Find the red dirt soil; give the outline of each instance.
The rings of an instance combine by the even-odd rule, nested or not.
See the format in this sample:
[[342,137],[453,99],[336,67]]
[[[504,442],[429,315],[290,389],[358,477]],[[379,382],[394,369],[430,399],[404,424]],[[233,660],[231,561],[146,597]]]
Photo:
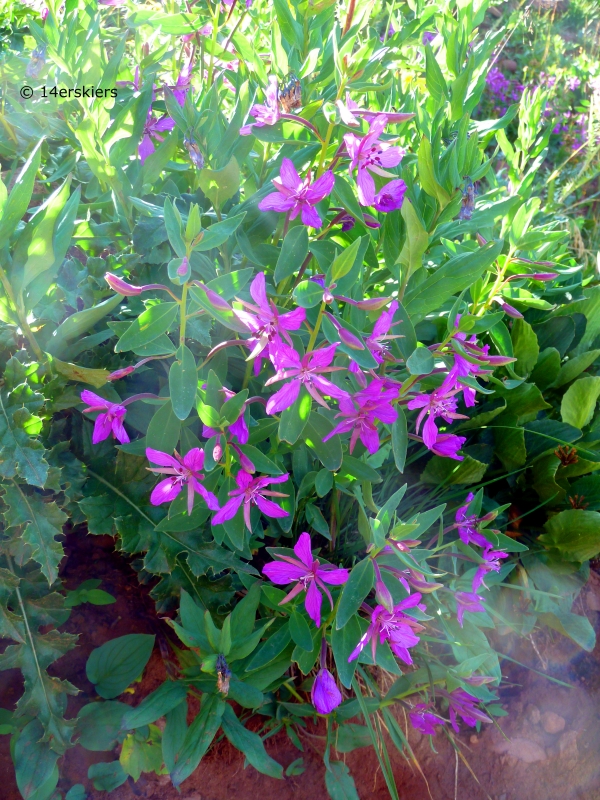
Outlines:
[[[427,782],[392,746],[388,747],[401,800],[600,800],[600,644],[593,653],[587,655],[558,634],[539,633],[534,641],[497,637],[497,650],[569,684],[573,688],[562,688],[538,673],[506,661],[502,662],[507,683],[499,694],[509,716],[500,719],[504,737],[498,727],[488,725],[479,733],[464,727],[459,738],[468,768],[442,734],[434,742],[437,753],[431,749],[428,738],[411,732],[410,740]],[[64,793],[74,784],[83,783],[91,800],[136,800],[146,798],[161,800],[310,800],[327,796],[321,755],[324,745],[320,728],[309,729],[303,737],[304,753],[300,753],[283,734],[267,740],[267,751],[285,767],[302,756],[305,769],[302,774],[276,781],[244,765],[244,757],[226,742],[216,744],[178,793],[166,777],[145,772],[137,783],[129,782],[109,794],[95,791],[87,777],[88,766],[94,762],[114,760],[116,754],[89,752],[78,746],[68,751],[62,761],[59,788]],[[63,630],[80,634],[78,647],[54,665],[55,674],[69,680],[81,690],[79,695],[69,699],[68,716],[76,716],[80,707],[96,698],[94,690],[85,675],[85,664],[90,651],[107,640],[132,632],[154,633],[158,637],[171,638],[171,630],[156,616],[153,602],[126,559],[116,552],[111,537],[92,537],[81,531],[68,534],[62,576],[70,590],[89,578],[101,578],[102,588],[117,597],[117,603],[106,606],[76,606]],[[361,800],[383,800],[390,798],[374,752],[368,747],[338,757],[349,765]],[[136,704],[166,678],[166,668],[157,645],[141,682],[119,699]],[[9,736],[0,736],[0,779],[2,800],[20,800],[9,751]],[[12,708],[23,690],[19,671],[0,672],[0,706]],[[582,596],[582,608],[598,630],[600,603],[600,578],[594,573]]]

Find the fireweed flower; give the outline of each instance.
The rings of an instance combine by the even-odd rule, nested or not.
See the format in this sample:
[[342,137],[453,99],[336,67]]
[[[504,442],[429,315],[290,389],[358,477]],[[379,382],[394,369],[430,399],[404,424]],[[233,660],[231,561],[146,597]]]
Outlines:
[[476,592],[479,587],[483,584],[487,588],[484,581],[485,575],[492,571],[499,572],[501,568],[501,559],[508,558],[508,553],[500,551],[494,551],[490,544],[481,555],[484,561],[478,568],[473,579],[472,586],[473,592]]
[[408,648],[416,645],[420,640],[415,632],[425,628],[403,612],[404,609],[419,605],[421,594],[417,592],[398,603],[392,613],[379,604],[372,610],[371,621],[367,630],[359,641],[357,646],[348,658],[348,662],[357,658],[370,641],[373,662],[376,658],[377,639],[382,644],[388,640],[391,649],[394,654],[408,664],[413,664]]
[[168,116],[164,116],[159,119],[154,119],[151,107],[148,111],[147,119],[143,131],[143,137],[138,148],[138,152],[142,165],[147,157],[153,153],[155,149],[154,140],[162,142],[164,137],[160,135],[173,129],[175,125],[175,121]]
[[394,178],[394,175],[383,169],[398,166],[404,154],[404,149],[385,142],[381,142],[379,138],[387,124],[389,115],[384,115],[375,119],[371,124],[368,134],[361,139],[352,133],[345,134],[344,139],[350,159],[349,169],[350,175],[358,168],[357,180],[359,201],[361,205],[370,206],[375,203],[375,184],[370,172],[386,177]]
[[287,481],[289,475],[254,477],[244,470],[240,470],[235,478],[238,488],[228,493],[230,498],[212,519],[212,525],[220,524],[233,518],[243,504],[243,514],[245,523],[248,530],[252,530],[250,514],[252,505],[256,506],[266,516],[272,518],[284,518],[290,514],[267,497],[276,497],[280,498],[287,497],[287,494],[266,489],[267,486],[273,483],[282,483]]
[[290,159],[284,158],[281,166],[280,177],[272,180],[277,191],[268,195],[259,202],[258,209],[265,211],[272,210],[278,212],[287,212],[291,221],[301,214],[302,224],[316,228],[322,227],[322,220],[314,207],[332,192],[335,181],[333,172],[327,171],[313,183],[311,171],[304,180],[299,175]]
[[244,136],[251,135],[253,126],[261,127],[274,125],[281,117],[278,100],[278,81],[277,77],[273,75],[269,77],[269,85],[265,92],[265,105],[259,104],[253,105],[249,112],[250,116],[255,117],[255,122],[244,126],[240,130],[240,135]]
[[448,700],[450,721],[454,730],[459,734],[458,716],[468,725],[472,727],[476,726],[478,721],[489,723],[491,720],[484,712],[477,708],[478,699],[461,688],[457,688],[451,694],[439,689],[439,693],[445,696]]
[[333,601],[326,584],[340,586],[348,581],[348,570],[344,568],[337,568],[332,564],[320,562],[312,556],[311,536],[303,531],[293,549],[297,557],[275,554],[275,558],[280,559],[264,566],[263,572],[272,583],[283,585],[296,581],[296,585],[278,605],[283,605],[291,600],[302,591],[306,591],[305,606],[308,615],[319,628],[321,623],[321,612],[322,596],[320,590],[325,592],[333,609]]
[[[250,331],[252,335],[246,342],[252,350],[248,358],[256,358],[267,348],[270,356],[275,357],[281,345],[281,336],[291,347],[292,341],[288,332],[297,330],[301,327],[305,319],[306,313],[302,307],[286,313],[280,314],[272,301],[269,301],[266,292],[265,274],[261,272],[256,275],[250,286],[250,294],[256,305],[241,301],[247,310],[234,309],[234,313],[237,317]],[[260,369],[261,358],[254,365]]]
[[145,454],[150,462],[160,466],[147,468],[153,472],[170,476],[158,483],[152,492],[150,499],[151,505],[157,505],[174,500],[180,493],[185,486],[187,486],[187,508],[188,514],[192,513],[195,493],[200,495],[210,510],[219,510],[219,504],[215,495],[204,487],[201,482],[204,477],[200,471],[204,464],[204,451],[199,448],[192,448],[183,458],[176,452],[175,457],[148,447]]
[[[390,353],[386,340],[397,337],[388,334],[391,328],[394,315],[398,307],[398,302],[394,300],[387,311],[382,312],[375,324],[372,333],[364,340],[368,349],[379,365],[385,362],[394,360]],[[349,366],[349,371],[359,376],[362,376],[362,371],[358,365],[352,360]],[[361,301],[352,301],[359,306]]]
[[409,718],[413,727],[416,730],[425,735],[436,735],[437,731],[435,726],[441,726],[445,723],[440,717],[428,711],[430,704],[420,703],[415,705],[409,713]]
[[379,448],[379,437],[376,420],[389,424],[393,423],[398,417],[397,411],[390,403],[397,398],[397,390],[384,390],[379,381],[372,381],[367,388],[354,394],[352,398],[344,397],[339,400],[340,411],[335,418],[344,418],[331,432],[324,437],[323,442],[327,441],[336,434],[351,432],[349,450],[351,454],[359,438],[370,454],[374,454]]
[[321,668],[318,673],[314,681],[311,691],[311,699],[314,706],[319,714],[328,714],[342,703],[342,696],[333,676],[326,668]]
[[434,442],[429,448],[433,453],[442,457],[448,457],[460,461],[464,460],[463,456],[457,455],[467,438],[451,434],[438,434]]
[[388,213],[400,209],[402,206],[407,187],[404,181],[400,179],[396,179],[388,182],[375,196],[374,205],[376,210],[384,213]]
[[466,592],[458,591],[454,593],[457,604],[457,618],[460,626],[463,627],[463,619],[466,612],[476,613],[485,611],[483,604],[482,606],[483,600],[478,594]]
[[[243,445],[248,442],[249,434],[249,430],[245,420],[245,416],[246,402],[241,407],[239,417],[228,426],[228,430],[231,435],[236,437],[239,443]],[[220,430],[212,428],[206,425],[203,425],[202,437],[209,438],[221,434]],[[221,390],[224,395],[226,400],[228,400],[235,396],[236,393],[224,387]]]
[[351,99],[348,92],[346,92],[346,103],[344,104],[342,100],[338,100],[336,104],[338,107],[341,119],[347,125],[352,126],[356,126],[360,124],[360,117],[370,123],[377,119],[385,118],[387,124],[401,123],[415,116],[411,113],[403,113],[379,111],[374,111],[367,109],[361,109],[357,103]]
[[491,546],[489,541],[477,530],[481,519],[474,514],[468,515],[468,506],[474,498],[474,494],[470,492],[465,499],[466,503],[458,508],[455,515],[455,522],[461,540],[467,545],[473,543],[484,548]]
[[173,94],[179,105],[183,107],[185,103],[186,96],[191,84],[192,61],[190,60],[182,68],[177,78],[175,86],[172,89]]
[[418,434],[422,422],[426,416],[423,428],[423,440],[427,448],[432,450],[438,435],[438,431],[435,420],[440,417],[448,423],[458,419],[466,419],[465,415],[456,413],[457,403],[454,395],[462,389],[454,385],[447,378],[442,385],[428,394],[419,395],[408,402],[407,406],[410,410],[421,409],[416,421],[416,430]]
[[80,396],[82,401],[88,404],[88,408],[83,409],[83,413],[101,412],[95,420],[92,438],[92,443],[96,444],[106,439],[111,435],[122,444],[128,443],[130,439],[123,425],[126,409],[124,405],[113,403],[88,390],[83,390]]
[[337,344],[306,353],[301,359],[294,349],[282,344],[277,354],[277,374],[265,382],[267,386],[279,381],[292,378],[290,382],[286,384],[268,400],[266,407],[267,415],[275,414],[292,406],[298,397],[302,384],[311,396],[323,407],[330,408],[320,394],[329,396],[340,400],[348,397],[348,393],[323,377],[323,373],[340,370],[344,368],[330,365],[335,355]]

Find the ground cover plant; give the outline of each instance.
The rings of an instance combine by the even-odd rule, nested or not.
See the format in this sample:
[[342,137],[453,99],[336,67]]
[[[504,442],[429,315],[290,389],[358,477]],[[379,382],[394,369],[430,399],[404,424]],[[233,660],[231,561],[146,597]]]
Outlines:
[[[83,798],[87,787],[59,785],[61,756],[72,746],[106,753],[106,760],[90,767],[88,788],[110,791],[148,771],[169,775],[174,786],[184,785],[214,741],[224,737],[258,770],[281,780],[285,769],[267,754],[269,737],[283,730],[301,752],[303,731],[318,729],[323,738],[327,791],[333,799],[358,797],[342,754],[371,743],[392,797],[398,797],[387,748],[393,745],[413,761],[406,724],[430,736],[448,736],[460,755],[460,730],[498,723],[502,657],[494,632],[510,630],[525,637],[544,624],[592,650],[594,629],[572,606],[600,549],[599,417],[600,291],[595,274],[573,248],[571,227],[553,210],[566,190],[548,159],[556,152],[557,107],[547,83],[501,87],[496,65],[511,30],[479,0],[398,3],[266,2],[155,6],[69,2],[7,11],[0,122],[1,444],[0,634],[11,641],[0,657],[0,669],[21,669],[25,687],[15,711],[2,710],[1,732],[10,736],[17,782],[24,799]],[[135,706],[123,702],[125,690],[145,671],[156,637],[135,633],[108,640],[91,654],[85,670],[98,695],[73,717],[67,701],[79,688],[55,676],[58,663],[77,643],[61,629],[74,605],[114,601],[94,580],[66,593],[59,576],[66,523],[86,535],[110,534],[133,562],[171,630],[169,680]],[[581,150],[584,159],[596,145],[592,122]]]

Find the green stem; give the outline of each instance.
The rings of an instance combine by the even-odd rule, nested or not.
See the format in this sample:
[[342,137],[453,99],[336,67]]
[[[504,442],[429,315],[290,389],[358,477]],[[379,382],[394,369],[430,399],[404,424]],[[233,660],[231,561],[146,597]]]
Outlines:
[[186,323],[187,319],[186,314],[186,308],[188,285],[187,283],[183,283],[182,296],[180,301],[180,346],[184,346],[185,342]]
[[214,64],[214,52],[216,48],[217,41],[219,13],[219,5],[218,2],[215,6],[215,10],[213,18],[212,44],[209,65],[208,77],[207,81],[209,90],[213,82]]
[[323,315],[326,305],[324,301],[322,301],[316,323],[310,337],[309,342],[307,348],[307,353],[311,351],[315,344],[316,340],[320,327]]

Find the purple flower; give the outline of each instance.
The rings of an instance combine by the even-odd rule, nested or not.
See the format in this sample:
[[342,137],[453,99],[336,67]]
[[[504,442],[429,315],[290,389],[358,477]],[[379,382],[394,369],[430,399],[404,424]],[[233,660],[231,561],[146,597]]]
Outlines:
[[[246,402],[241,407],[238,418],[228,426],[229,432],[232,436],[235,436],[240,444],[247,444],[249,436],[249,430],[245,420],[245,416]],[[203,425],[202,437],[208,438],[219,435],[221,431],[210,427],[206,425]],[[223,387],[221,390],[227,401],[235,396],[235,392]]]
[[153,505],[157,505],[174,500],[180,493],[184,486],[187,486],[187,508],[188,514],[192,513],[194,502],[194,493],[199,494],[204,500],[210,510],[219,510],[219,504],[215,495],[207,490],[201,483],[204,477],[200,472],[204,464],[204,451],[199,448],[192,448],[183,458],[176,452],[174,457],[162,452],[148,447],[145,454],[150,462],[160,466],[148,468],[153,472],[170,476],[159,482],[151,493],[150,501]]
[[277,354],[276,366],[277,370],[276,375],[266,381],[266,386],[282,380],[293,378],[290,382],[286,384],[269,399],[266,406],[266,411],[269,415],[277,413],[293,405],[299,394],[301,386],[304,385],[309,394],[323,407],[330,408],[319,393],[338,399],[348,398],[348,393],[323,377],[323,373],[340,370],[344,368],[330,365],[335,355],[337,344],[333,344],[315,351],[310,351],[301,358],[293,348],[282,344]]
[[523,315],[515,308],[511,305],[506,302],[503,298],[496,296],[492,299],[497,303],[498,303],[504,312],[506,314],[512,318],[519,319],[523,319]]
[[255,122],[251,124],[243,126],[240,130],[240,135],[244,136],[251,135],[253,126],[260,127],[274,125],[281,117],[279,108],[278,95],[279,91],[278,86],[278,81],[276,76],[269,76],[269,85],[265,92],[266,105],[257,104],[253,105],[249,113],[255,118]]
[[394,654],[408,664],[412,664],[412,658],[407,649],[416,645],[420,640],[414,631],[420,631],[425,628],[403,612],[403,609],[410,608],[420,604],[421,594],[415,593],[397,604],[392,613],[379,604],[372,610],[371,621],[367,630],[359,641],[357,646],[348,658],[349,662],[357,658],[370,640],[373,662],[376,658],[377,638],[381,644],[388,640],[391,649]]
[[[398,302],[394,300],[387,311],[383,311],[380,315],[374,326],[373,330],[365,341],[366,346],[379,365],[386,361],[390,361],[394,360],[385,341],[389,339],[398,337],[389,334],[392,324],[394,315],[398,307]],[[356,374],[362,373],[359,367],[352,361],[349,367],[350,371]],[[361,301],[357,301],[359,306]]]
[[457,717],[462,718],[465,723],[470,726],[475,727],[478,721],[490,723],[491,721],[484,712],[477,708],[478,699],[461,688],[457,688],[451,694],[440,690],[440,694],[442,694],[448,699],[449,705],[449,712],[451,724],[454,730],[459,733]]
[[126,409],[124,405],[113,403],[88,390],[83,390],[80,395],[82,402],[89,404],[88,408],[83,409],[83,413],[92,413],[98,411],[104,412],[99,414],[95,421],[92,439],[92,443],[96,444],[106,439],[112,434],[113,438],[118,440],[122,444],[128,443],[130,439],[124,428],[123,422],[126,413]]
[[422,38],[422,44],[425,45],[429,44],[435,39],[437,35],[437,31],[427,31],[423,33]]
[[482,554],[483,562],[478,568],[473,579],[472,586],[473,592],[476,592],[479,587],[483,584],[487,588],[484,581],[485,575],[492,571],[498,572],[501,568],[501,559],[508,558],[508,553],[501,551],[494,551],[489,543]]
[[361,139],[352,133],[345,134],[344,139],[350,159],[349,169],[350,175],[358,167],[357,181],[359,202],[367,207],[373,205],[375,201],[375,184],[370,172],[386,177],[394,178],[394,175],[383,169],[397,166],[401,161],[405,151],[401,148],[385,142],[381,142],[379,138],[388,121],[388,116],[384,115],[375,119],[371,124],[368,134]]
[[328,563],[324,564],[313,558],[311,544],[311,536],[303,531],[293,549],[297,557],[275,554],[275,558],[280,559],[283,563],[275,561],[264,566],[263,572],[273,583],[284,585],[296,580],[296,584],[279,605],[287,603],[302,591],[306,590],[305,605],[306,611],[317,627],[320,627],[322,596],[319,590],[323,590],[326,594],[333,609],[333,601],[330,593],[325,584],[340,586],[348,581],[348,569],[338,568]]
[[[281,345],[281,336],[291,346],[292,342],[288,331],[299,329],[307,316],[305,311],[302,307],[283,314],[279,313],[273,302],[269,302],[266,292],[265,274],[261,272],[256,275],[250,287],[250,293],[256,305],[241,301],[243,305],[253,313],[243,310],[234,309],[234,313],[243,324],[251,331],[252,335],[246,342],[252,348],[249,358],[257,358],[267,347],[270,356],[274,359]],[[260,370],[262,357],[255,364],[255,371]]]
[[226,521],[232,519],[243,504],[244,521],[248,530],[252,530],[250,515],[251,505],[256,505],[265,516],[273,518],[281,518],[289,516],[289,513],[272,501],[267,499],[267,496],[280,498],[287,497],[287,494],[265,489],[269,484],[287,482],[288,474],[273,477],[269,476],[255,477],[241,469],[235,477],[238,488],[228,493],[230,498],[212,519],[212,525],[221,524]]
[[397,391],[391,389],[385,390],[382,386],[380,381],[374,380],[367,388],[354,394],[352,398],[344,397],[339,400],[340,413],[336,414],[336,418],[345,418],[331,432],[324,437],[323,441],[328,441],[333,435],[352,431],[349,450],[352,453],[358,439],[364,444],[369,453],[373,454],[379,450],[379,438],[376,419],[391,425],[397,418],[397,410],[391,406],[391,402],[397,398]]
[[457,618],[460,626],[463,627],[463,617],[466,612],[474,613],[485,612],[485,607],[481,604],[485,601],[480,596],[474,593],[459,591],[455,592],[455,597],[457,604]]
[[456,526],[458,530],[460,538],[466,545],[473,543],[484,548],[491,546],[489,542],[482,534],[478,532],[478,526],[481,520],[474,514],[467,516],[468,507],[470,503],[474,498],[474,493],[468,493],[465,504],[457,509],[455,516]]
[[407,186],[404,181],[400,179],[396,179],[388,182],[375,196],[374,206],[377,211],[388,213],[400,209],[402,206]]
[[179,74],[175,85],[172,90],[174,97],[182,108],[185,104],[186,95],[190,88],[191,82],[192,61],[190,60],[182,68]]
[[408,402],[407,406],[410,410],[421,409],[416,421],[416,430],[418,434],[422,421],[426,417],[423,429],[423,440],[427,448],[432,449],[438,435],[438,430],[434,420],[440,417],[448,423],[456,419],[463,419],[467,416],[456,413],[457,402],[454,396],[461,388],[452,385],[452,381],[446,379],[442,385],[428,394],[419,395]]
[[458,452],[464,444],[467,438],[451,434],[438,434],[435,441],[429,449],[435,454],[442,457],[448,457],[460,461],[464,460],[464,456],[459,456]]
[[333,676],[327,669],[321,668],[315,678],[311,692],[311,698],[314,706],[319,714],[328,714],[341,704],[342,700],[342,696]]
[[486,82],[491,92],[499,97],[504,101],[506,98],[506,91],[511,87],[511,81],[504,76],[504,75],[498,68],[494,67],[489,72],[486,78]]
[[352,126],[356,126],[360,124],[360,117],[370,123],[377,119],[385,119],[387,124],[401,123],[415,116],[411,113],[403,113],[379,111],[374,111],[367,109],[361,109],[356,102],[351,99],[348,92],[346,92],[346,101],[345,105],[341,99],[336,102],[339,110],[342,121],[347,125]]
[[106,273],[104,277],[111,289],[124,296],[136,296],[142,293],[142,287],[129,284],[124,280],[118,276],[114,275],[110,273]]
[[259,209],[264,211],[271,210],[279,212],[288,212],[290,221],[294,219],[301,213],[302,224],[316,228],[321,227],[322,221],[314,206],[331,193],[335,182],[334,173],[328,170],[312,184],[311,171],[304,180],[300,177],[290,159],[284,158],[281,165],[280,177],[272,180],[277,191],[268,195],[260,201],[258,205]]
[[422,734],[427,735],[436,735],[437,731],[435,726],[440,726],[444,724],[444,720],[428,711],[430,704],[421,703],[414,706],[412,711],[409,714],[409,718],[413,727]]
[[175,125],[175,121],[168,116],[164,116],[159,119],[154,119],[151,107],[148,111],[147,119],[143,131],[143,137],[138,148],[138,153],[142,164],[145,162],[146,158],[154,152],[155,148],[153,140],[162,142],[164,138],[161,134],[173,129]]
[[581,83],[581,79],[576,76],[570,76],[567,80],[567,87],[570,91],[574,91],[580,87]]

